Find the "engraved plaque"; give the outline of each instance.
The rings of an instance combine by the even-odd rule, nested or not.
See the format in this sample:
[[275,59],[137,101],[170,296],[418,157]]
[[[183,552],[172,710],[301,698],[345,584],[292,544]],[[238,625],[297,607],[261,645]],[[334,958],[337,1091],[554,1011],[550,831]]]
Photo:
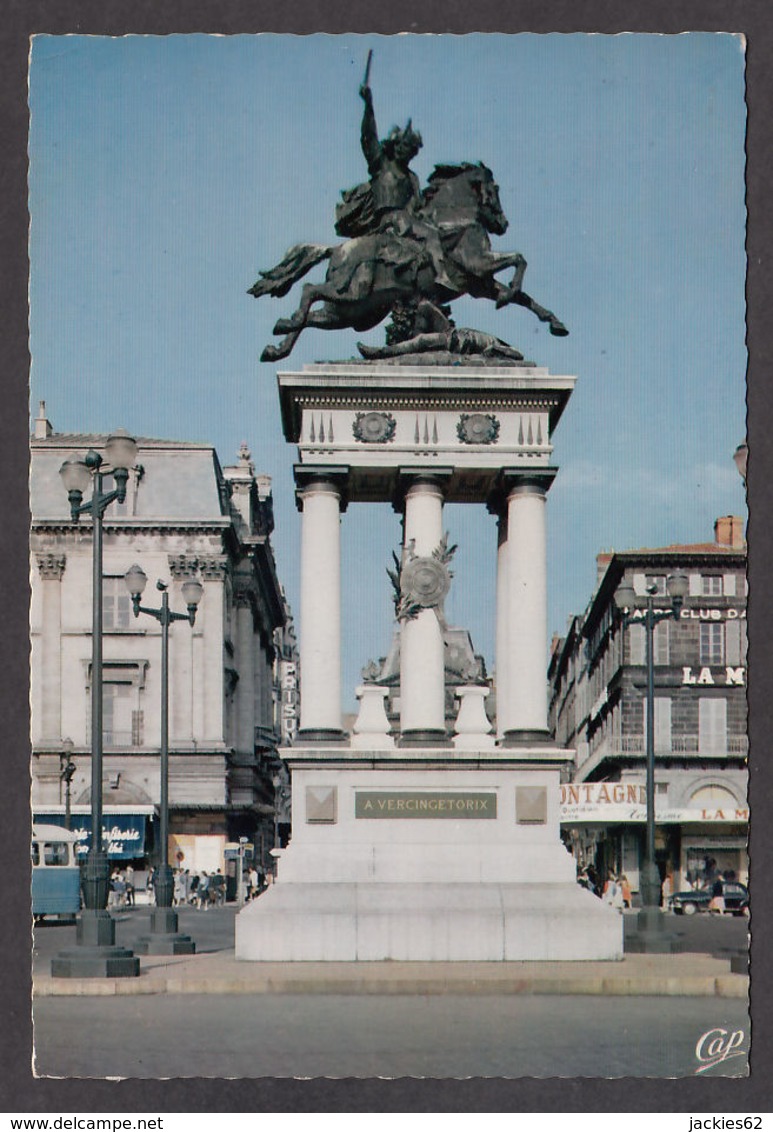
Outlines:
[[356,791],[355,796],[355,817],[379,819],[446,819],[457,820],[480,819],[497,819],[497,797],[495,793],[450,792],[425,791]]

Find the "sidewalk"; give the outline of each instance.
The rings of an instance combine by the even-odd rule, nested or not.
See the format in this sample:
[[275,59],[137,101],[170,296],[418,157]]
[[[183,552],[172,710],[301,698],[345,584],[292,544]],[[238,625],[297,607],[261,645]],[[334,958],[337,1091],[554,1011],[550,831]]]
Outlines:
[[749,987],[749,976],[731,973],[729,960],[693,953],[666,955],[628,954],[622,961],[576,962],[329,962],[237,962],[232,948],[189,956],[167,957],[142,957],[140,977],[117,979],[53,979],[47,969],[33,977],[33,996],[99,996],[161,994],[252,995],[268,994],[341,995],[595,995],[612,996],[673,996],[747,998]]

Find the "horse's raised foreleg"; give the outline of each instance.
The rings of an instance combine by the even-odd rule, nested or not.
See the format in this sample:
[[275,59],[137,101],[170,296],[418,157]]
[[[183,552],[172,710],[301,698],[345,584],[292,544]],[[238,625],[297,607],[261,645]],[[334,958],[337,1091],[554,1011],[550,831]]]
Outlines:
[[518,302],[517,296],[521,293],[523,279],[527,265],[527,261],[519,252],[513,258],[514,274],[508,285],[496,284],[497,294],[496,305],[497,309],[514,302]]
[[[539,304],[525,292],[519,290],[511,294],[507,301],[526,308],[536,315],[539,320],[549,324],[550,333],[555,336],[567,336],[569,331],[553,312]],[[503,305],[497,300],[497,306]]]

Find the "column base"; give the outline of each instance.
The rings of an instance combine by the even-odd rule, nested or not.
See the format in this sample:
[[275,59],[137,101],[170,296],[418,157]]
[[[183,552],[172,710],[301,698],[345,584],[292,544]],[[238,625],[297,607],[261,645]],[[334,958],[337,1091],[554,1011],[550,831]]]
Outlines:
[[452,740],[444,730],[438,729],[410,729],[402,732],[397,744],[400,748],[423,747],[452,747]]
[[140,955],[188,955],[196,953],[196,945],[192,937],[178,932],[178,915],[170,906],[153,909],[150,918],[150,934],[141,937],[134,943],[134,950]]
[[85,908],[79,915],[76,926],[76,947],[63,950],[51,960],[51,976],[66,978],[100,978],[134,977],[140,974],[140,965],[132,950],[115,944],[115,921],[106,909]]
[[508,748],[524,746],[547,745],[556,745],[548,730],[538,729],[509,729],[504,734],[499,745]]
[[342,730],[333,728],[327,729],[323,728],[319,729],[310,728],[299,730],[297,734],[297,742],[302,745],[318,743],[326,743],[340,745],[346,742],[348,737],[347,733]]
[[684,951],[684,941],[672,932],[667,930],[666,918],[659,907],[644,907],[638,912],[636,933],[625,944],[625,951],[629,953],[659,954],[678,953]]

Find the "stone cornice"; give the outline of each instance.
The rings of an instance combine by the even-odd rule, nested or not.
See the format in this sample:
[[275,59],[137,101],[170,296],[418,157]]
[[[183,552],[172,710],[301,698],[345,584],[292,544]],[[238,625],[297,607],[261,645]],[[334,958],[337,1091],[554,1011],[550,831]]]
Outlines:
[[523,366],[493,367],[399,367],[351,363],[307,366],[300,372],[283,372],[278,374],[283,428],[286,440],[296,443],[300,436],[301,412],[304,407],[348,409],[352,410],[433,408],[464,411],[511,410],[518,407],[533,410],[541,408],[550,411],[550,432],[555,428],[577,380],[571,376],[553,376],[545,368]]

